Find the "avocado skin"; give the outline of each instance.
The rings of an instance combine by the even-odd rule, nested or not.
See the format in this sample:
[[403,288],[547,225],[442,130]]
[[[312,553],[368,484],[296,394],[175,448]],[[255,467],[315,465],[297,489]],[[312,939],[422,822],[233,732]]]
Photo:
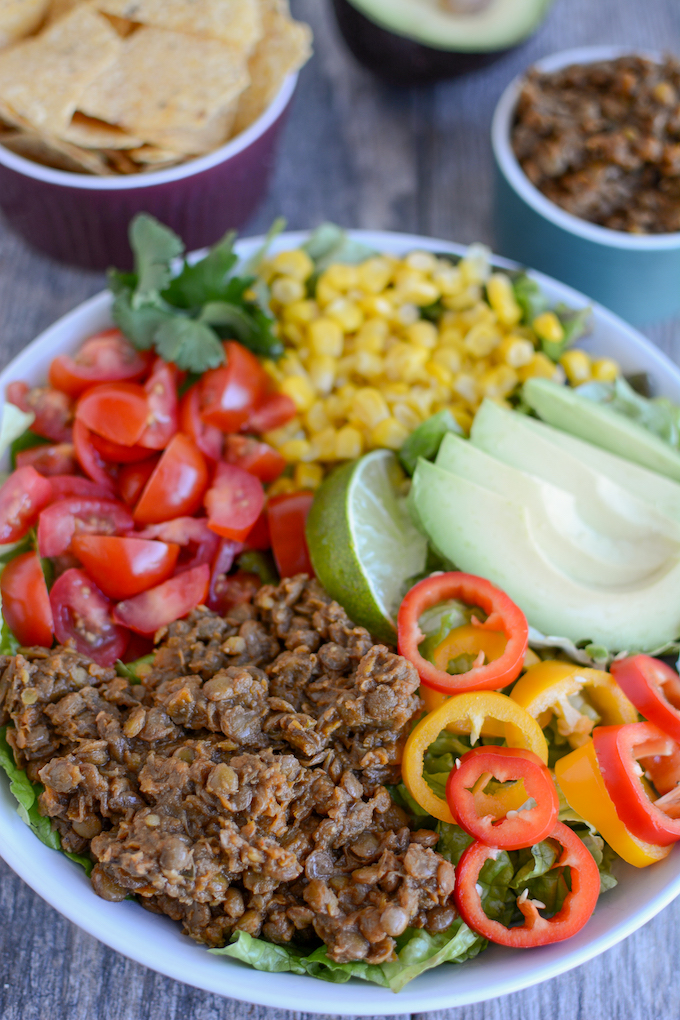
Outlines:
[[459,76],[486,66],[501,58],[513,48],[477,53],[435,49],[388,31],[367,18],[347,0],[332,0],[337,23],[350,51],[363,66],[390,84],[404,86],[421,85]]

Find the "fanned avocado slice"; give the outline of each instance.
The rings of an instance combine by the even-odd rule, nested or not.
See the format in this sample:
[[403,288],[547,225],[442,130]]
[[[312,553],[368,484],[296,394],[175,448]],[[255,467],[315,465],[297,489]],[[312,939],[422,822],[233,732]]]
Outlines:
[[380,77],[396,84],[410,85],[456,76],[490,63],[534,33],[554,0],[333,0],[337,21],[349,47],[357,59]]

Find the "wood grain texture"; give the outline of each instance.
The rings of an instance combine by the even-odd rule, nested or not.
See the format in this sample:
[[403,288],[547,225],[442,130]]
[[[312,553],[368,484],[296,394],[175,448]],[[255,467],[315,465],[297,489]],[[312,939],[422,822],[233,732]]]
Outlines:
[[[348,226],[424,233],[464,242],[478,239],[493,244],[490,202],[491,160],[489,128],[493,106],[508,80],[534,59],[558,49],[593,43],[616,43],[680,51],[680,5],[677,0],[559,0],[542,28],[529,43],[486,70],[436,88],[405,91],[385,87],[357,66],[341,45],[325,0],[293,0],[294,13],[313,24],[317,57],[303,72],[270,195],[248,229],[249,234],[265,230],[275,215],[284,214],[291,228],[311,227],[327,218]],[[59,916],[0,862],[0,1019],[11,1020],[302,1020],[308,1014],[265,1009],[207,994],[159,976],[109,950]],[[475,1006],[433,1015],[443,1020],[678,1020],[676,960],[680,945],[680,901],[622,944],[578,970],[528,991]],[[103,276],[62,268],[32,252],[0,224],[0,364],[4,364],[45,326],[103,286]],[[680,320],[649,328],[648,336],[680,363]]]

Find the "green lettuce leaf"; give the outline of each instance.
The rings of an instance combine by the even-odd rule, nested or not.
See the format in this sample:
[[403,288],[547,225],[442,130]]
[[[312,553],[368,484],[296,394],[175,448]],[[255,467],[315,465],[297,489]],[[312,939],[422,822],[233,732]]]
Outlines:
[[521,271],[511,275],[515,298],[522,311],[522,324],[530,326],[537,316],[548,310],[549,303],[539,284],[524,271]]
[[306,243],[302,246],[314,263],[317,276],[332,264],[337,263],[357,264],[380,254],[377,250],[349,237],[344,229],[332,223],[324,223],[314,230]]
[[461,436],[464,434],[460,426],[449,410],[445,408],[433,415],[418,426],[411,434],[402,446],[398,454],[401,464],[409,475],[413,475],[419,456],[432,461],[436,456],[442,441],[448,431]]
[[429,934],[423,929],[408,929],[397,940],[397,961],[381,964],[380,968],[390,989],[397,994],[406,984],[426,971],[445,963],[462,963],[474,957],[486,947],[487,942],[469,928],[461,918],[457,918],[448,930],[434,935]]
[[623,377],[619,377],[612,383],[591,382],[577,387],[576,391],[579,395],[598,403],[606,404],[612,409],[627,417],[654,434],[675,449],[680,449],[680,408],[665,397],[649,398],[636,392]]

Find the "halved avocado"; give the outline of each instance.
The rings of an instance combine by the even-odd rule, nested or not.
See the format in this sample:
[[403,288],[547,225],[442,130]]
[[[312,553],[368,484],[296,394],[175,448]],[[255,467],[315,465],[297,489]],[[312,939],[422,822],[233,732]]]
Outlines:
[[337,22],[348,46],[359,62],[389,83],[403,85],[420,84],[457,76],[489,64],[532,34],[544,18],[553,0],[333,0]]

